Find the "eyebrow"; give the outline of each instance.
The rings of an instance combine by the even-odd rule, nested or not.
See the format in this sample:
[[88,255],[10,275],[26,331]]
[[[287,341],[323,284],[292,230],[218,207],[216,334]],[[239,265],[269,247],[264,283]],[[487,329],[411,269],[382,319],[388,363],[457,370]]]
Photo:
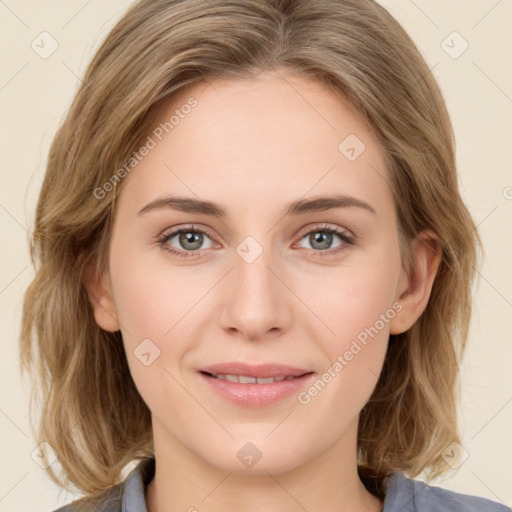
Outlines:
[[[299,199],[286,204],[284,210],[284,216],[296,216],[308,213],[324,211],[337,208],[347,208],[354,207],[364,209],[377,216],[377,214],[374,208],[363,200],[347,195],[338,194],[328,196],[316,197],[309,199]],[[155,210],[159,210],[168,208],[188,213],[195,213],[209,215],[220,219],[224,219],[228,216],[225,208],[218,204],[207,200],[201,200],[194,198],[174,195],[154,200],[143,207],[138,213],[139,216]]]

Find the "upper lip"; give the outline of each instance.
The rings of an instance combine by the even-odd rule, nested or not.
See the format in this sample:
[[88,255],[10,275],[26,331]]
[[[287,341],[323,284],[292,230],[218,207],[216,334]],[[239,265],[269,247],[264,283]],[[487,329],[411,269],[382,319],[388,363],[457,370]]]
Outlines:
[[255,365],[239,362],[226,362],[228,363],[223,363],[201,368],[200,371],[215,375],[232,375],[258,377],[265,378],[265,377],[288,376],[299,376],[312,372],[308,370],[276,363],[272,363]]

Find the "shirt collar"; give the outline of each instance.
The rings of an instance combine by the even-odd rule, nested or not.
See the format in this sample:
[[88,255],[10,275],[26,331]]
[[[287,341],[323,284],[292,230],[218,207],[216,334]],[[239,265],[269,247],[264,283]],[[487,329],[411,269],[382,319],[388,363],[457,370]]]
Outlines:
[[155,457],[150,458],[144,458],[132,472],[128,476],[125,481],[125,487],[123,495],[122,508],[122,512],[147,512],[145,497],[145,494],[147,486],[153,478],[155,470]]

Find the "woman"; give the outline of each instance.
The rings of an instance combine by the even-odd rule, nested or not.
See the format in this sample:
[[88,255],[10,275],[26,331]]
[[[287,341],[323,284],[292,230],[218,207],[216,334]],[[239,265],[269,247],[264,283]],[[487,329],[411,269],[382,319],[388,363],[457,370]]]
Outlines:
[[[498,503],[429,486],[411,479],[424,470],[432,480],[465,455],[457,430],[455,386],[471,314],[471,289],[479,241],[475,226],[458,192],[451,124],[439,88],[413,42],[387,11],[372,0],[145,1],[134,3],[97,52],[52,147],[38,205],[32,250],[39,269],[25,297],[22,337],[22,361],[26,368],[38,367],[43,410],[38,436],[55,450],[64,473],[59,477],[49,465],[48,472],[58,483],[77,486],[87,496],[61,510],[113,510],[161,512],[165,510],[347,510],[351,511],[508,510]],[[140,462],[125,481],[121,471],[134,460]]]

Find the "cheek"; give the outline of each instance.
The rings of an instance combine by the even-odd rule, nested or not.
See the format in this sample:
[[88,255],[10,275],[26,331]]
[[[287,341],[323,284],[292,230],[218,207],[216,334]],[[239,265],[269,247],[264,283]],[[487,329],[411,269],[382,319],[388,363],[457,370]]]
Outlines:
[[[311,308],[329,329],[322,331],[328,333],[327,339],[332,339],[332,347],[338,347],[355,338],[362,332],[376,324],[378,331],[383,330],[385,335],[389,329],[389,322],[394,316],[399,308],[395,300],[397,284],[400,274],[400,260],[398,254],[393,254],[390,250],[386,257],[380,256],[363,258],[355,264],[347,265],[325,275],[325,279],[316,282],[314,289],[309,288],[309,303],[313,305]],[[305,298],[308,294],[305,287],[302,293]]]
[[383,332],[387,335],[389,328],[389,321],[395,311],[393,307],[395,280],[389,279],[389,275],[382,271],[373,271],[369,270],[358,281],[354,275],[352,279],[347,279],[337,298],[337,303],[330,306],[329,314],[332,319],[337,336],[344,340],[358,338],[363,338],[362,333],[374,327]]
[[[354,414],[362,408],[369,398],[377,382],[385,358],[389,337],[390,321],[401,311],[401,305],[395,301],[396,288],[400,273],[400,259],[398,250],[389,247],[387,251],[378,251],[358,260],[356,264],[348,265],[329,275],[329,279],[319,283],[314,292],[309,295],[314,310],[322,322],[322,330],[315,333],[312,329],[310,334],[325,355],[323,373],[320,377],[329,382],[327,393],[321,392],[327,403],[331,404],[334,410],[339,410],[332,404],[337,404],[342,396],[345,406],[342,411],[351,410]],[[307,402],[311,397],[305,396],[303,401]],[[317,337],[319,332],[323,334],[322,338]],[[317,391],[311,390],[313,396]]]
[[164,258],[148,262],[148,257],[142,252],[119,243],[113,244],[111,256],[111,278],[114,286],[115,304],[121,328],[127,358],[133,378],[141,394],[150,401],[157,381],[166,382],[170,378],[165,369],[180,379],[180,367],[189,352],[193,352],[201,338],[197,333],[199,325],[197,319],[203,315],[202,310],[207,302],[203,300],[212,286],[213,279],[206,279],[205,272],[201,273],[191,267],[174,267]]
[[119,263],[112,275],[115,291],[116,307],[121,327],[123,342],[131,375],[139,392],[151,411],[159,411],[164,395],[166,406],[178,411],[187,398],[182,396],[174,378],[180,381],[179,366],[186,352],[191,349],[183,335],[184,332],[190,332],[189,325],[194,315],[187,314],[198,300],[197,293],[193,293],[193,287],[184,286],[178,277],[179,271],[165,274],[162,269],[150,268],[134,253],[117,259]]
[[112,251],[112,281],[114,281],[116,309],[121,323],[130,338],[135,342],[138,338],[153,337],[160,340],[170,337],[173,329],[179,329],[190,320],[190,311],[196,311],[198,301],[207,293],[211,285],[204,274],[193,270],[193,267],[172,266],[163,256],[157,259],[148,258],[142,251],[132,250],[120,246]]
[[[360,273],[354,269],[336,280],[331,280],[331,292],[316,296],[318,310],[322,321],[329,329],[324,328],[316,333],[312,331],[311,335],[324,355],[324,365],[315,382],[299,396],[299,403],[306,405],[311,404],[317,411],[319,416],[325,416],[338,429],[343,430],[350,419],[355,418],[368,401],[375,388],[385,359],[389,337],[389,323],[401,308],[394,301],[394,288],[397,276],[388,268],[388,272],[384,272],[382,267],[373,269],[367,268]],[[319,339],[318,332],[325,334]]]

